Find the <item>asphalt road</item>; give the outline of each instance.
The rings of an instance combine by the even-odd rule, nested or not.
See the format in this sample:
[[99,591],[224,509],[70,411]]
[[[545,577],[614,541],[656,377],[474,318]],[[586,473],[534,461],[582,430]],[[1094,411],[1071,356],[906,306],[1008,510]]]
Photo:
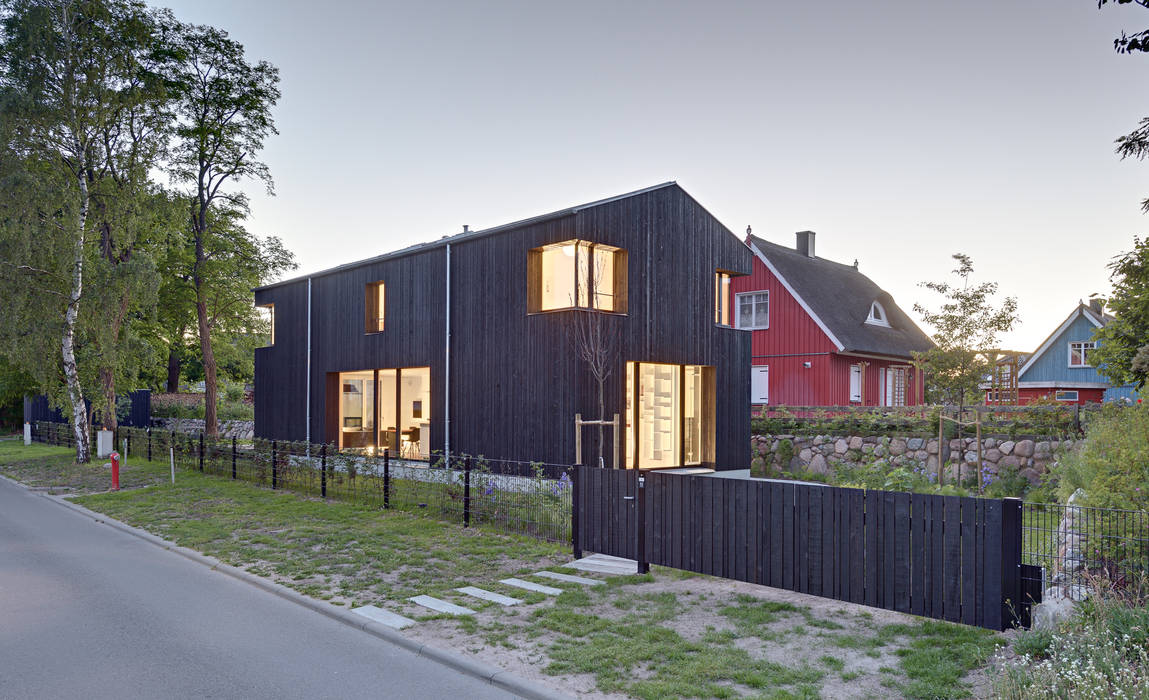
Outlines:
[[514,697],[490,685],[278,597],[94,521],[0,479],[0,698],[399,698],[463,697],[468,700]]

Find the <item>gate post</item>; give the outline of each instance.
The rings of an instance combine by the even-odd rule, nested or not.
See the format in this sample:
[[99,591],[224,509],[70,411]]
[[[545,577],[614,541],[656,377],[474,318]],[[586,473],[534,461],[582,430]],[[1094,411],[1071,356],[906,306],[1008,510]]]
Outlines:
[[637,573],[642,574],[649,573],[650,568],[648,559],[647,544],[646,499],[646,477],[637,471],[637,497],[636,501],[638,510],[636,519],[637,539]]
[[1002,582],[1002,625],[1004,629],[1021,624],[1023,602],[1022,595],[1021,557],[1022,549],[1022,501],[1017,498],[1005,498],[1002,502],[1002,564],[1001,568]]
[[383,508],[390,508],[390,485],[389,454],[389,449],[384,447],[383,454],[384,475],[383,484]]
[[571,517],[572,539],[572,552],[575,559],[581,559],[583,555],[580,533],[580,509],[582,468],[578,466],[573,466],[571,471],[572,475],[571,486]]
[[469,527],[471,516],[471,478],[472,460],[470,456],[464,458],[464,485],[463,508],[463,514],[464,518],[463,523],[463,527]]
[[322,443],[321,448],[321,498],[326,498],[327,494],[327,480],[326,476],[327,456],[327,443]]
[[233,436],[231,448],[231,477],[233,480],[237,478],[237,437]]

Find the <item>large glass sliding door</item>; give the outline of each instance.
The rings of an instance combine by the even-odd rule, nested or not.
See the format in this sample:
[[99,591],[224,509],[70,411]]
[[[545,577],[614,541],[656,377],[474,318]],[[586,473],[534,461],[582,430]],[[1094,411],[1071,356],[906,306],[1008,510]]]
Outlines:
[[626,468],[660,468],[714,463],[713,368],[694,365],[630,362],[626,366]]
[[396,456],[414,459],[428,459],[430,455],[430,367],[382,369],[329,374],[336,381],[328,383],[337,387],[337,395],[328,395],[329,415],[335,419],[336,430],[329,433],[329,438],[341,448],[389,449]]

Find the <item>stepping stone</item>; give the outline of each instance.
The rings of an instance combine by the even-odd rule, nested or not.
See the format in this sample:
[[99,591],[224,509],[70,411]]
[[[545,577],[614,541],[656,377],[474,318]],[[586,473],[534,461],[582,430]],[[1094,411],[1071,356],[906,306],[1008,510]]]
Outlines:
[[469,586],[455,589],[456,591],[484,600],[497,603],[506,606],[513,606],[521,603],[522,601],[518,599],[475,587]]
[[563,565],[567,568],[572,568],[588,572],[615,575],[633,575],[637,573],[637,561],[601,554],[595,554]]
[[352,611],[374,621],[395,629],[401,629],[416,624],[414,620],[405,617],[389,611],[385,610],[373,605],[369,605],[352,609]]
[[605,583],[600,580],[587,578],[578,576],[553,572],[544,570],[535,573],[534,576],[543,577],[559,581],[571,583],[576,583],[586,585],[602,585]]
[[526,590],[555,596],[560,595],[563,591],[559,589],[516,578],[509,578],[498,581],[501,583]]
[[460,606],[426,595],[412,596],[408,600],[421,606],[426,607],[437,612],[445,613],[455,615],[471,615],[476,613],[473,610]]

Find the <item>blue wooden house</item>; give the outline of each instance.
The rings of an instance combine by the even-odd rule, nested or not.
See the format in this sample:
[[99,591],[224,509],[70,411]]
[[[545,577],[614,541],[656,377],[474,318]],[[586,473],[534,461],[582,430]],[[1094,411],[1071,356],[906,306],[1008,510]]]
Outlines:
[[1038,399],[1052,399],[1068,403],[1084,404],[1135,398],[1135,392],[1132,385],[1114,387],[1095,367],[1090,356],[1096,345],[1093,336],[1094,331],[1112,321],[1113,317],[1104,313],[1100,300],[1090,300],[1089,304],[1080,303],[1073,311],[1024,363],[1018,371],[1018,403],[1026,404]]

